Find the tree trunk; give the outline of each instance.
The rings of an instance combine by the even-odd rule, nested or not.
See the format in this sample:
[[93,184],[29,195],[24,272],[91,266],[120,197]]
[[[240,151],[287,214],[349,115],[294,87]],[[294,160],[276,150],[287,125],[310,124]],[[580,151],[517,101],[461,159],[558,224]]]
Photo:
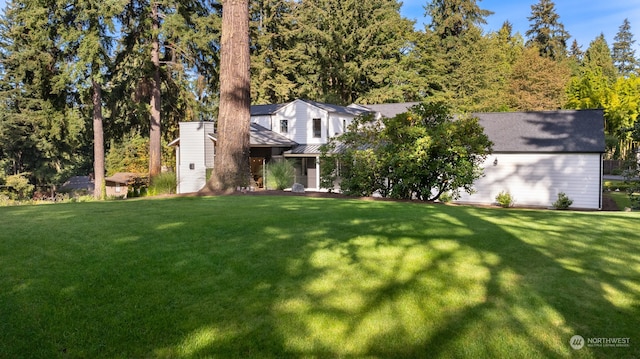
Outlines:
[[103,127],[102,102],[101,86],[96,80],[92,80],[93,96],[92,94],[93,114],[94,149],[94,197],[97,199],[103,199],[104,188],[105,168],[104,138]]
[[149,177],[150,179],[157,175],[161,172],[161,117],[160,113],[161,101],[160,60],[159,62],[159,41],[158,37],[159,25],[159,18],[157,1],[152,3],[152,32],[153,36],[151,54],[151,58],[153,65],[153,81],[150,104],[150,122]]
[[250,185],[250,170],[249,161],[250,141],[250,72],[249,37],[249,0],[223,0],[222,33],[221,38],[220,87],[220,103],[217,127],[217,143],[213,174],[207,185],[205,189],[214,190],[232,191],[238,187],[245,187]]

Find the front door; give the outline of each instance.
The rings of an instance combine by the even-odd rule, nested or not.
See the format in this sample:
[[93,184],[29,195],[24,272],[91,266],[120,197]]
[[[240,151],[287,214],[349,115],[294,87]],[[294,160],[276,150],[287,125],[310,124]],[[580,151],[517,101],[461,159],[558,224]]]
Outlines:
[[252,178],[255,182],[259,189],[264,187],[264,170],[265,170],[264,166],[265,158],[263,157],[250,157],[250,167]]

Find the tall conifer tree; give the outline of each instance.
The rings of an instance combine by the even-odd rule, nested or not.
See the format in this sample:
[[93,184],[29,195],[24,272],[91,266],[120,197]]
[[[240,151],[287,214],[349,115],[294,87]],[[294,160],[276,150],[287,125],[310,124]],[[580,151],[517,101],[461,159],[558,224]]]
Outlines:
[[557,60],[563,59],[567,53],[567,42],[570,37],[569,33],[565,30],[564,26],[560,21],[560,17],[556,11],[554,2],[550,0],[540,0],[538,3],[531,6],[532,11],[531,16],[527,18],[530,22],[530,28],[526,32],[528,46],[534,46],[539,50],[541,55],[547,57]]
[[633,46],[636,41],[633,39],[633,35],[631,31],[631,26],[628,19],[624,19],[623,23],[620,27],[614,39],[615,41],[612,50],[612,57],[619,75],[626,77],[630,76],[632,74],[636,73],[638,67],[638,63]]

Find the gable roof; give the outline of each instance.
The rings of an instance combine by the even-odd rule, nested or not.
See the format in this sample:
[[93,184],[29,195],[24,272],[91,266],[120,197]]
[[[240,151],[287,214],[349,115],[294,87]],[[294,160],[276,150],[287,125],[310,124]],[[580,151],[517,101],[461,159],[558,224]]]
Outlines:
[[251,116],[273,115],[285,107],[297,101],[303,102],[310,105],[321,109],[330,113],[345,114],[356,116],[369,112],[371,110],[360,108],[348,107],[325,103],[304,99],[297,99],[290,102],[278,104],[252,105],[250,109]]
[[382,104],[360,105],[353,105],[363,108],[367,108],[372,111],[379,113],[384,117],[388,118],[392,118],[399,114],[407,112],[410,108],[416,105],[420,104],[420,102],[407,102],[403,103],[390,103]]
[[274,114],[280,110],[282,108],[290,104],[290,102],[288,103],[274,104],[252,105],[251,104],[250,111],[250,115],[253,116],[270,115]]
[[577,153],[605,153],[604,126],[604,116],[602,110],[559,110],[557,111],[521,112],[487,113],[476,113],[472,115],[479,118],[479,122],[484,128],[485,132],[494,144],[493,152],[531,152],[554,153],[558,152]]

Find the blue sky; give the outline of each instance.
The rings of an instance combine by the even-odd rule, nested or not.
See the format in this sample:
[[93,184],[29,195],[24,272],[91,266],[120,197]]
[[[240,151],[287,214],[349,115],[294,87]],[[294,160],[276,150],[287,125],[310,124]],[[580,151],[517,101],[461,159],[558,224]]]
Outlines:
[[[631,26],[631,30],[634,35],[636,55],[640,56],[640,0],[555,0],[554,3],[561,22],[572,37],[569,46],[575,38],[581,46],[583,51],[587,49],[590,42],[603,33],[610,47],[614,43],[614,38],[625,18],[629,19]],[[486,31],[498,30],[507,19],[514,27],[514,32],[519,32],[524,36],[530,25],[527,18],[531,15],[531,6],[537,4],[540,0],[479,0],[479,7],[495,12],[487,20],[488,24],[483,27]],[[416,29],[424,29],[424,25],[430,21],[424,15],[424,6],[428,0],[404,0],[401,13],[405,17],[416,21]]]

